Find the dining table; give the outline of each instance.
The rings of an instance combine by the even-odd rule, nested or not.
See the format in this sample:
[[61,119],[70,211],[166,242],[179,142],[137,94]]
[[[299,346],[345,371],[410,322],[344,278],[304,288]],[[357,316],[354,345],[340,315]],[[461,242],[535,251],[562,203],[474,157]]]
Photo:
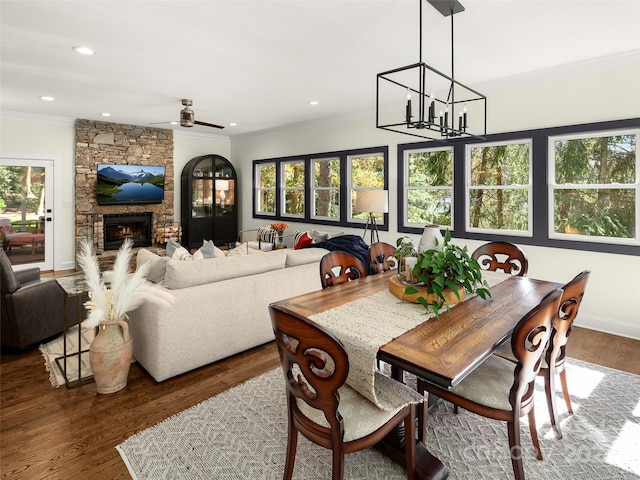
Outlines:
[[[392,408],[384,392],[376,388],[377,362],[382,361],[391,365],[391,376],[403,382],[405,371],[445,387],[455,386],[495,351],[501,345],[510,339],[511,333],[519,320],[542,300],[547,293],[562,285],[554,282],[485,271],[483,276],[492,295],[486,299],[468,293],[460,303],[441,310],[437,319],[420,304],[403,301],[389,291],[390,279],[398,273],[394,270],[368,276],[346,283],[273,303],[270,307],[293,317],[314,321],[333,333],[343,344],[349,358],[350,369],[347,383],[381,408]],[[442,480],[448,476],[448,467],[429,452],[426,446],[416,439],[416,479]],[[401,432],[391,436],[379,445],[379,449],[399,463],[404,463],[404,436]]]

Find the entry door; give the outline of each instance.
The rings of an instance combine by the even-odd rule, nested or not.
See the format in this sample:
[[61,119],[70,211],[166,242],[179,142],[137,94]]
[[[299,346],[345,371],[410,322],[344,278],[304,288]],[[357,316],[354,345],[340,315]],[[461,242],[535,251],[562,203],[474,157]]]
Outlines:
[[37,267],[44,271],[54,269],[53,254],[54,250],[53,239],[54,235],[53,220],[53,182],[54,160],[42,159],[13,158],[9,156],[2,156],[0,160],[0,218],[3,219],[0,226],[5,231],[11,229],[17,233],[9,232],[3,238],[2,247],[6,252],[15,270]]

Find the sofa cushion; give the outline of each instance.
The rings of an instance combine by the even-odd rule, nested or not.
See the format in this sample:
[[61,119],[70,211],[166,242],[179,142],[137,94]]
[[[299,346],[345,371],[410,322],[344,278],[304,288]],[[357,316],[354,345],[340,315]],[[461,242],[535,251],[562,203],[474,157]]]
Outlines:
[[286,254],[284,250],[277,250],[271,252],[267,252],[262,255],[240,255],[222,258],[217,258],[198,260],[187,262],[176,261],[172,259],[167,262],[166,267],[165,283],[168,289],[180,289],[203,284],[216,282],[228,279],[261,273],[273,270],[285,268]]
[[[223,252],[215,247],[212,240],[203,240],[203,246],[198,249],[192,256],[189,251],[180,244],[174,240],[169,240],[166,247],[167,257],[177,261],[190,260],[199,260],[209,258],[220,257],[225,256]],[[216,256],[216,249],[220,252]]]
[[271,243],[271,244],[275,243],[277,238],[278,232],[270,227],[259,227],[257,233],[257,240],[264,242]]
[[313,240],[308,231],[296,231],[294,238],[294,248],[299,249],[311,244]]
[[192,257],[189,251],[180,244],[174,240],[169,240],[166,245],[166,253],[168,257],[174,260],[192,260]]
[[286,267],[288,268],[296,266],[320,261],[323,256],[330,252],[328,250],[321,248],[308,248],[304,249],[298,250],[285,249],[286,253]]
[[138,268],[144,264],[149,262],[149,269],[146,279],[154,283],[159,283],[163,281],[166,273],[166,264],[170,258],[166,257],[160,256],[146,249],[142,248],[138,252],[136,258],[136,264]]
[[346,232],[326,232],[320,231],[313,229],[309,233],[314,243],[318,243],[323,242],[336,237],[346,235]]

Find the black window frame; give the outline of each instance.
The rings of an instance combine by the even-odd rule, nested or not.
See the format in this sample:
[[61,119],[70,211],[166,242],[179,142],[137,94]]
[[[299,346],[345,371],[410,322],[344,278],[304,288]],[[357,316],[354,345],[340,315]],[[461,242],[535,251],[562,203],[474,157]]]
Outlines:
[[[510,132],[487,135],[486,139],[469,138],[465,139],[454,139],[444,142],[437,142],[438,145],[451,145],[454,149],[454,183],[453,196],[464,201],[453,201],[454,228],[451,232],[455,238],[483,241],[505,241],[525,245],[640,256],[640,246],[590,242],[567,239],[550,239],[549,224],[548,191],[549,137],[619,129],[640,128],[640,118],[626,119]],[[465,194],[466,163],[465,152],[467,144],[480,144],[517,140],[532,139],[532,188],[533,235],[529,237],[488,233],[468,232],[465,225],[467,202]],[[405,180],[403,167],[405,151],[432,147],[437,144],[432,141],[428,142],[403,143],[397,145],[397,164],[398,180],[397,201],[398,233],[421,234],[423,229],[404,226],[405,211],[403,198],[405,194],[404,184]]]
[[[371,154],[382,154],[384,166],[384,190],[389,190],[389,146],[373,147],[307,154],[256,160],[252,161],[252,215],[254,219],[263,219],[271,221],[294,222],[330,226],[356,228],[364,228],[365,220],[357,222],[348,220],[350,197],[348,197],[349,187],[347,180],[348,157],[359,156]],[[313,218],[311,212],[312,179],[310,175],[312,170],[311,165],[313,160],[332,157],[340,159],[340,212],[339,219],[335,221],[325,219]],[[281,203],[281,194],[282,188],[281,181],[282,164],[294,161],[305,161],[305,185],[304,189],[305,205],[304,217],[287,215],[282,212]],[[275,215],[266,215],[256,211],[256,166],[262,163],[275,163],[276,169],[276,210]],[[377,224],[378,231],[389,231],[389,213],[384,213],[382,222]]]

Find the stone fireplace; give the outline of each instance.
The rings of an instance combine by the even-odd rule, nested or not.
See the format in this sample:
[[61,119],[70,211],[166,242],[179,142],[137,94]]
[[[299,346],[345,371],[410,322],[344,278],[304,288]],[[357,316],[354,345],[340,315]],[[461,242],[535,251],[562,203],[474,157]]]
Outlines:
[[126,214],[107,214],[103,215],[103,251],[119,249],[126,239],[129,238],[133,240],[133,247],[147,247],[152,245],[152,232],[153,214],[149,212],[144,213]]
[[[106,254],[112,249],[118,249],[124,238],[131,235],[137,247],[154,245],[154,231],[158,228],[165,228],[174,224],[174,176],[173,157],[174,147],[172,130],[79,119],[75,121],[76,141],[75,208],[75,232],[76,244],[85,239],[93,244],[96,252],[102,256],[115,256],[115,252]],[[121,165],[134,165],[165,166],[165,185],[163,202],[156,204],[120,205],[98,205],[96,196],[97,168],[98,164]],[[147,217],[145,226],[139,225],[141,217]],[[124,226],[123,221],[128,216],[132,222]]]

